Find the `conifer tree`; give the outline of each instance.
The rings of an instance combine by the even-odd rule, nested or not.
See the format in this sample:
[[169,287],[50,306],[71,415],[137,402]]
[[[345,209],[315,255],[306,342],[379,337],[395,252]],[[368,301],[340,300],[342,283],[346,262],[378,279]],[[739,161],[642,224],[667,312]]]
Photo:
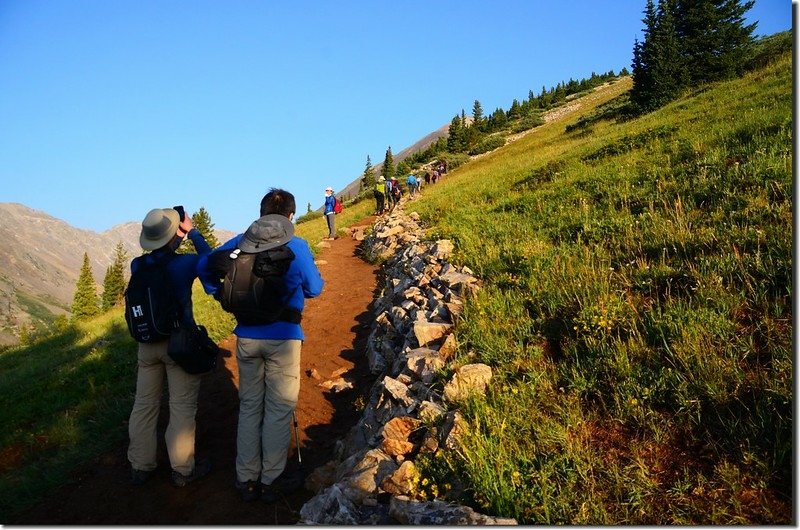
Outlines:
[[200,207],[199,210],[192,215],[193,227],[199,231],[204,237],[206,241],[212,249],[217,248],[220,244],[214,233],[214,224],[211,220],[210,216],[204,207]]
[[387,181],[395,176],[395,170],[393,156],[391,146],[389,146],[386,151],[385,158],[383,163],[382,174]]
[[102,311],[107,311],[122,301],[125,288],[124,270],[128,255],[123,246],[122,242],[118,242],[115,248],[115,257],[113,263],[107,269],[103,283],[103,292],[101,300],[101,307]]
[[647,111],[661,106],[678,96],[683,88],[708,82],[726,79],[739,74],[743,71],[752,43],[752,33],[757,24],[744,25],[744,13],[754,5],[754,0],[659,0],[657,10],[653,0],[647,0],[644,22],[644,42],[635,41],[632,68],[634,85],[630,99],[641,109]]
[[91,317],[97,314],[99,309],[98,300],[95,281],[92,272],[89,259],[88,254],[84,252],[83,263],[76,285],[76,289],[72,306],[72,319],[79,320]]
[[[220,245],[213,231],[214,225],[208,213],[204,207],[200,207],[198,211],[191,216],[194,229],[198,230],[203,236],[211,248],[214,249]],[[184,239],[176,252],[180,254],[197,253],[194,245],[188,237]]]
[[461,152],[461,139],[464,126],[460,117],[454,116],[447,131],[447,150],[453,153],[457,153]]
[[308,202],[307,205],[307,213],[311,213],[312,211],[312,206],[310,202]]
[[693,86],[703,83],[727,79],[741,74],[753,41],[752,34],[757,24],[744,25],[744,14],[754,6],[754,0],[743,1],[737,0],[677,0],[675,7],[675,21],[677,36],[683,47],[683,53],[690,67],[690,81]]
[[366,163],[364,171],[362,176],[361,183],[361,191],[370,191],[374,189],[376,183],[376,179],[374,169],[372,165],[370,156],[367,155]]
[[472,126],[479,130],[482,130],[483,124],[483,110],[481,105],[479,101],[475,99],[473,106],[472,114],[473,120]]

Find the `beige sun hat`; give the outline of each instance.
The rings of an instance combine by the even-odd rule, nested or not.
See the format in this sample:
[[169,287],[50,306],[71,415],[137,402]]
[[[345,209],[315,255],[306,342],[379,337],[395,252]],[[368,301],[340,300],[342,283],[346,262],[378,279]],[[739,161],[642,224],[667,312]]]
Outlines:
[[140,246],[145,250],[154,250],[163,247],[176,235],[180,220],[179,212],[172,208],[165,209],[152,209],[146,216],[142,222],[142,227],[140,235]]

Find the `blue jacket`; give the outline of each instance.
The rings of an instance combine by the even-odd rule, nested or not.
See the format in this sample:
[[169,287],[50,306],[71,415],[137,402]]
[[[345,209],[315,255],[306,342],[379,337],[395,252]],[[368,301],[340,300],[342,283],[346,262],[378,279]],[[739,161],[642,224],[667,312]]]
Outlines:
[[330,213],[334,213],[334,209],[335,201],[334,195],[333,194],[329,196],[326,196],[325,201],[325,206],[324,211],[325,215],[329,214]]
[[[167,266],[169,277],[179,303],[183,310],[181,318],[181,324],[188,326],[195,324],[191,295],[193,282],[197,276],[196,268],[201,257],[209,255],[212,250],[200,232],[193,228],[187,235],[194,245],[198,254],[176,254],[172,257]],[[132,273],[137,270],[140,262],[144,260],[149,263],[173,252],[163,247],[152,252],[133,259],[131,263],[131,269]]]
[[[295,236],[286,244],[294,252],[295,256],[285,276],[287,284],[287,292],[292,293],[288,301],[289,306],[299,311],[303,311],[305,298],[314,298],[321,294],[324,283],[306,241]],[[262,325],[237,325],[233,331],[238,337],[254,339],[262,339],[285,340],[294,339],[303,340],[304,336],[300,324],[280,321]],[[209,272],[207,267],[208,255],[201,257],[197,265],[197,271],[204,288],[205,292],[214,296],[221,287],[220,278]],[[216,251],[228,251],[237,248],[244,234],[239,234],[220,247]]]

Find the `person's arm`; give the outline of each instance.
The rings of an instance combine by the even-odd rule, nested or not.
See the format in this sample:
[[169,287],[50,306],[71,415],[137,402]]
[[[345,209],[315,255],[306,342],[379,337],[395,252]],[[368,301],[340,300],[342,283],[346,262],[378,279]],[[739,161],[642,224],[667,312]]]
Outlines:
[[217,249],[211,252],[209,246],[209,252],[205,254],[200,255],[196,268],[197,275],[206,293],[210,295],[214,296],[221,286],[221,276],[219,270],[213,265],[216,260],[237,247],[239,240],[241,236],[237,236],[227,242]]
[[295,248],[295,259],[300,269],[303,293],[305,298],[314,298],[320,295],[324,286],[324,282],[316,265],[312,254],[305,240],[299,239],[299,243]]

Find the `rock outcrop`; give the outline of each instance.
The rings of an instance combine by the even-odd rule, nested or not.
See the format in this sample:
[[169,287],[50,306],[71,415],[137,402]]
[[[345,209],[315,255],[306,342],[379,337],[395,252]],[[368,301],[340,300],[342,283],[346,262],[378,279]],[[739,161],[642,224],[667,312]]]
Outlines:
[[460,435],[468,427],[457,409],[458,403],[473,392],[483,393],[492,376],[491,368],[482,364],[452,366],[456,345],[453,331],[463,311],[463,301],[481,287],[469,268],[455,266],[448,261],[455,249],[449,240],[427,241],[417,213],[406,214],[402,208],[404,201],[389,214],[377,221],[372,232],[366,235],[360,230],[352,235],[362,241],[366,259],[383,262],[385,283],[382,295],[376,301],[375,319],[369,337],[366,358],[370,371],[377,376],[362,417],[343,440],[337,442],[336,460],[316,470],[307,480],[306,487],[317,494],[301,508],[301,524],[516,524],[516,520],[486,516],[466,507],[436,499],[426,502],[415,500],[414,492],[421,478],[413,460],[417,454],[457,449]]

